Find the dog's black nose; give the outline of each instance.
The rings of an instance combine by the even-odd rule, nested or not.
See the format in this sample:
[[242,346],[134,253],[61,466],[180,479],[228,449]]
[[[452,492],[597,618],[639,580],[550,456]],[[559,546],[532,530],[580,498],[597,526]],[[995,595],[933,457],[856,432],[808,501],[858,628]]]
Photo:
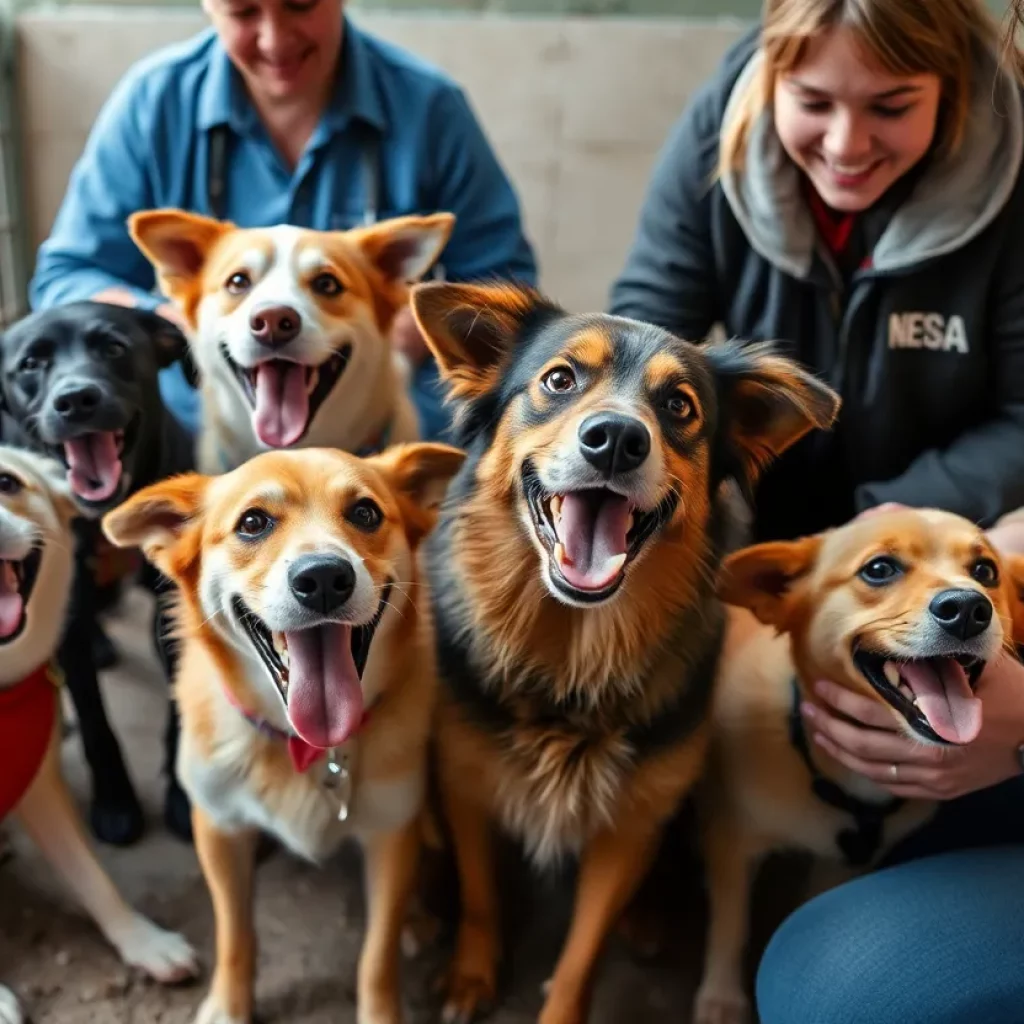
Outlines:
[[284,345],[294,339],[300,332],[302,325],[301,316],[293,307],[283,306],[267,306],[255,310],[250,316],[250,327],[252,335],[259,343],[272,347]]
[[305,607],[322,614],[329,614],[345,604],[353,593],[356,581],[355,570],[349,560],[336,556],[309,555],[296,560],[289,570],[289,585],[294,596]]
[[642,465],[650,452],[651,442],[650,434],[646,426],[638,420],[620,413],[602,412],[588,417],[579,428],[579,441],[582,454],[594,467],[609,477],[635,469]]
[[102,393],[99,387],[88,383],[65,388],[53,397],[52,402],[54,410],[62,419],[72,422],[80,422],[85,420],[95,412],[102,400]]
[[993,607],[991,601],[983,594],[971,589],[948,589],[937,594],[930,603],[929,609],[933,617],[942,628],[961,641],[967,640],[980,634],[989,626],[993,616]]

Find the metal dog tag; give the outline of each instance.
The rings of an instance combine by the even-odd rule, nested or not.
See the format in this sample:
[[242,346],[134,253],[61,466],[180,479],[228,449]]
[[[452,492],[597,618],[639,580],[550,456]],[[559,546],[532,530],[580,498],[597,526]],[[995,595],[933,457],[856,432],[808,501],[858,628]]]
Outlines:
[[338,820],[344,822],[349,817],[349,807],[351,798],[352,784],[348,755],[344,754],[339,758],[336,749],[332,748],[328,753],[325,773],[323,782],[324,788],[332,792],[338,802]]

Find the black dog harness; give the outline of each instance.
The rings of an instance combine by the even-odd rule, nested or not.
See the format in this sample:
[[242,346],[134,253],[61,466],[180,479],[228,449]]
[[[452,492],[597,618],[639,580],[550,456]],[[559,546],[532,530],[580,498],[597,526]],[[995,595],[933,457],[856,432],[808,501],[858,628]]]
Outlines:
[[886,818],[899,810],[906,802],[901,798],[893,798],[882,804],[869,803],[851,795],[834,781],[821,774],[812,760],[800,710],[801,696],[800,688],[794,678],[792,686],[793,700],[789,723],[790,742],[802,758],[811,776],[811,789],[817,799],[853,817],[854,827],[841,829],[836,835],[836,844],[850,866],[859,867],[869,864],[881,846],[883,826]]

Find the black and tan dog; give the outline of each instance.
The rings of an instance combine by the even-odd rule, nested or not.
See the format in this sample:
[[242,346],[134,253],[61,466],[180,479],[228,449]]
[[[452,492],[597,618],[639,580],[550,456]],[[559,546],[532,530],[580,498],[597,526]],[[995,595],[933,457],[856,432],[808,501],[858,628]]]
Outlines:
[[733,521],[724,496],[730,478],[749,489],[766,463],[812,429],[830,427],[840,404],[829,388],[765,347],[695,346],[652,326],[605,316],[573,316],[533,292],[507,286],[429,284],[413,290],[413,310],[457,403],[456,441],[469,451],[426,549],[437,623],[442,693],[438,740],[439,781],[459,868],[462,916],[444,1019],[465,1021],[496,994],[498,914],[491,831],[494,824],[518,838],[539,865],[572,855],[580,858],[576,912],[541,1015],[542,1024],[568,1024],[586,1019],[590,978],[607,933],[642,878],[668,821],[700,772],[708,740],[706,721],[724,614],[714,595],[714,575]]

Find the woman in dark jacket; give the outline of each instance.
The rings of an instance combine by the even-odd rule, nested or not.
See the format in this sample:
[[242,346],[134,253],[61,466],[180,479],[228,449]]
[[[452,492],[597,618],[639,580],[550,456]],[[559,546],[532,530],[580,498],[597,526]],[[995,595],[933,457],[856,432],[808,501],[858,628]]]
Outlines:
[[[1024,115],[1016,49],[1004,49],[982,0],[766,0],[762,24],[734,47],[680,119],[655,169],[628,261],[612,292],[611,311],[661,325],[685,337],[702,340],[716,325],[745,340],[770,339],[832,384],[844,400],[836,430],[807,437],[768,471],[756,494],[754,529],[757,540],[795,537],[835,526],[884,503],[942,507],[988,526],[1024,503]],[[823,683],[817,708],[805,709],[805,733],[845,764],[902,796],[947,799],[936,821],[891,858],[901,863],[810,901],[786,922],[767,948],[758,975],[758,1008],[763,1024],[1018,1022],[1023,1020],[1024,850],[1016,847],[920,857],[943,849],[1024,840],[1024,793],[1019,778],[1024,730],[1024,667],[1008,657],[990,665],[979,684],[986,723],[976,743],[950,750],[925,747],[898,735],[872,702]],[[714,1021],[735,1024],[739,1008],[726,1000]]]

